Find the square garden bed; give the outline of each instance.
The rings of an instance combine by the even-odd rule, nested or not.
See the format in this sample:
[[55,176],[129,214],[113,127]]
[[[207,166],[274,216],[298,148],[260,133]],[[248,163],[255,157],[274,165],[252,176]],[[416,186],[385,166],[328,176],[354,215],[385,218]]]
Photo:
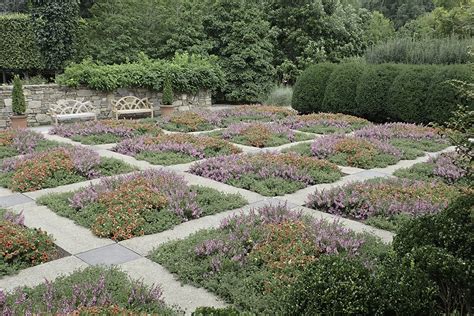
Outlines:
[[152,135],[158,135],[162,133],[162,129],[157,126],[155,121],[151,120],[102,120],[96,121],[81,122],[56,126],[51,129],[49,133],[55,135],[68,138],[86,145],[91,145],[116,143],[124,139],[147,134]]
[[126,273],[114,268],[92,267],[80,271],[76,271],[69,275],[60,277],[53,281],[46,281],[38,286],[19,288],[11,293],[4,293],[0,288],[0,314],[5,315],[180,315],[179,311],[166,306],[162,298],[162,291],[159,285],[147,286],[143,282],[130,279]]
[[44,151],[59,146],[59,143],[52,141],[46,140],[42,134],[26,129],[7,129],[0,132],[0,159],[8,158],[20,155],[30,154],[34,152]]
[[[40,229],[35,229],[24,226],[24,216],[21,214],[14,214],[6,210],[0,209],[0,278],[6,275],[14,274],[23,269],[27,268],[60,258],[68,254],[65,251],[55,245],[52,237]],[[0,311],[1,309],[1,301],[0,303]]]
[[436,213],[444,209],[463,193],[457,188],[440,182],[427,182],[405,179],[375,179],[362,182],[351,183],[341,187],[325,190],[317,190],[312,194],[308,196],[307,206],[314,209],[336,215],[360,221],[385,230],[395,231],[405,222],[415,217]]
[[118,240],[123,240],[146,234],[153,234],[167,230],[183,222],[229,210],[239,208],[248,203],[242,196],[234,194],[225,194],[212,189],[199,186],[188,186],[184,179],[172,172],[153,170],[148,170],[129,175],[112,178],[104,179],[98,184],[76,192],[47,195],[39,199],[38,203],[45,205],[58,214],[74,220],[77,224],[90,228],[96,236]]
[[[178,277],[182,282],[206,288],[235,306],[238,310],[267,315],[287,315],[292,313],[284,308],[283,301],[287,299],[287,291],[304,279],[304,272],[306,268],[337,255],[344,257],[346,261],[352,258],[366,258],[365,261],[370,264],[368,249],[375,246],[383,248],[380,243],[364,235],[358,235],[336,223],[330,223],[323,220],[304,216],[299,212],[288,210],[284,204],[276,206],[267,206],[251,211],[247,214],[242,213],[223,220],[219,228],[200,231],[183,240],[169,242],[159,247],[150,255],[151,259],[164,266]],[[334,266],[332,271],[337,271],[338,267]]]
[[190,169],[191,173],[208,178],[234,186],[256,192],[265,196],[277,196],[295,192],[308,186],[323,183],[333,182],[341,178],[342,174],[336,165],[327,161],[317,159],[310,157],[305,157],[291,153],[286,154],[274,153],[258,153],[260,154],[235,155],[213,158],[193,164]]
[[170,135],[144,136],[125,140],[119,143],[113,150],[119,153],[135,157],[136,159],[148,161],[153,164],[166,166],[171,165],[187,163],[206,158],[240,153],[241,149],[225,141],[206,136],[197,136],[186,134],[168,134]]
[[261,148],[266,147],[275,147],[290,143],[314,139],[314,137],[307,134],[296,132],[285,126],[275,123],[260,123],[239,123],[230,125],[227,129],[210,133],[209,135],[223,139],[234,143]]
[[440,135],[437,129],[435,128],[412,124],[404,123],[388,123],[386,124],[366,127],[355,132],[355,136],[369,139],[370,141],[377,140],[386,142],[400,150],[402,154],[402,159],[411,160],[424,155],[427,152],[438,152],[450,146],[449,141]]
[[8,188],[14,191],[25,192],[51,188],[83,181],[100,177],[126,173],[136,170],[137,169],[117,159],[99,157],[99,154],[90,149],[77,146],[68,146],[55,148],[51,150],[3,160],[0,166],[0,186]]
[[209,111],[203,112],[205,111],[197,111],[175,112],[170,116],[161,118],[159,122],[159,126],[164,129],[169,131],[180,132],[186,132],[207,131],[215,129],[220,127],[221,121],[218,116],[216,112]]
[[328,113],[315,113],[306,115],[290,116],[281,121],[280,123],[294,130],[305,132],[320,134],[348,133],[366,126],[371,125],[371,123],[364,119],[349,115]]

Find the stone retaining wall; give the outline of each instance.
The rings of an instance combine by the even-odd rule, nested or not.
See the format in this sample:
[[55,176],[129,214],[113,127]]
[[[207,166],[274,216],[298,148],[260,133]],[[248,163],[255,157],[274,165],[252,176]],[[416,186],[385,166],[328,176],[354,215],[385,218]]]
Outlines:
[[[92,104],[100,110],[99,118],[112,118],[112,100],[129,95],[133,95],[142,98],[147,97],[154,104],[155,112],[158,116],[162,97],[161,93],[144,89],[121,89],[111,92],[106,92],[88,89],[84,88],[74,89],[51,84],[45,85],[27,85],[23,86],[27,106],[28,126],[34,126],[51,124],[51,119],[47,113],[50,105],[62,99],[73,99],[92,102]],[[184,94],[175,95],[175,100],[173,104],[180,111],[185,111],[194,108],[203,108],[211,106],[211,95],[209,91],[199,91],[196,95]],[[6,128],[11,124],[9,118],[12,114],[11,100],[13,86],[0,86],[0,128]]]

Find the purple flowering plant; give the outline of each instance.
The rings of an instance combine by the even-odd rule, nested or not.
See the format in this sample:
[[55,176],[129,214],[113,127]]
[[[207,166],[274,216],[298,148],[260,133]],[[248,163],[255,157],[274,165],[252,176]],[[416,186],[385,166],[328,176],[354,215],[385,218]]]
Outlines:
[[313,114],[290,116],[282,120],[280,123],[294,130],[297,130],[305,132],[321,134],[347,133],[372,124],[368,121],[354,116],[337,113],[338,114],[328,113],[313,113]]
[[30,154],[36,151],[41,151],[55,147],[60,145],[55,142],[47,140],[45,138],[42,134],[26,129],[7,129],[0,132],[0,159],[11,157],[18,155]]

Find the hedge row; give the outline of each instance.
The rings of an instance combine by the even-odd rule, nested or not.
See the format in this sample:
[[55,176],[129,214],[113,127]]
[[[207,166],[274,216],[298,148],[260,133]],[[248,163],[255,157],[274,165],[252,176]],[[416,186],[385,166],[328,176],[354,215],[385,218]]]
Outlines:
[[301,113],[322,112],[337,112],[360,116],[375,122],[400,121],[418,123],[445,122],[460,103],[474,109],[473,101],[469,99],[449,82],[454,79],[469,82],[474,82],[474,70],[472,64],[464,65],[414,65],[392,64],[370,65],[358,63],[347,63],[345,64],[320,64],[312,66],[303,72],[295,84],[292,102],[292,106]]
[[8,14],[0,15],[0,69],[19,69],[23,70],[40,69],[44,68],[42,58],[36,43],[32,29],[31,21],[28,15],[22,14]]
[[90,60],[85,61],[80,64],[74,64],[66,68],[64,73],[57,77],[57,83],[65,86],[74,87],[85,86],[92,89],[104,91],[111,91],[120,88],[144,88],[159,91],[163,90],[163,83],[166,77],[170,78],[172,82],[172,89],[177,92],[195,92],[201,89],[208,89],[213,90],[222,86],[224,79],[222,71],[217,65],[213,58],[206,58],[193,55],[182,54],[176,55],[174,59],[170,61],[164,60],[151,60],[143,56],[139,62],[115,65],[100,65],[95,63]]

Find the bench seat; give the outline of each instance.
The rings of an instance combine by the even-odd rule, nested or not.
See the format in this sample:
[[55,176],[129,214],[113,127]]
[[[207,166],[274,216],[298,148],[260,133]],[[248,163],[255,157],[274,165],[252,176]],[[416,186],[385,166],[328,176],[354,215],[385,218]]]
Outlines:
[[82,119],[91,118],[97,121],[97,113],[95,109],[90,102],[86,102],[75,100],[60,100],[55,104],[51,105],[49,109],[49,114],[57,126],[60,120],[78,119]]
[[125,96],[116,101],[112,101],[112,110],[115,115],[115,117],[118,121],[119,115],[137,114],[144,113],[150,113],[152,119],[154,116],[154,110],[152,105],[147,98],[141,99],[134,96]]

